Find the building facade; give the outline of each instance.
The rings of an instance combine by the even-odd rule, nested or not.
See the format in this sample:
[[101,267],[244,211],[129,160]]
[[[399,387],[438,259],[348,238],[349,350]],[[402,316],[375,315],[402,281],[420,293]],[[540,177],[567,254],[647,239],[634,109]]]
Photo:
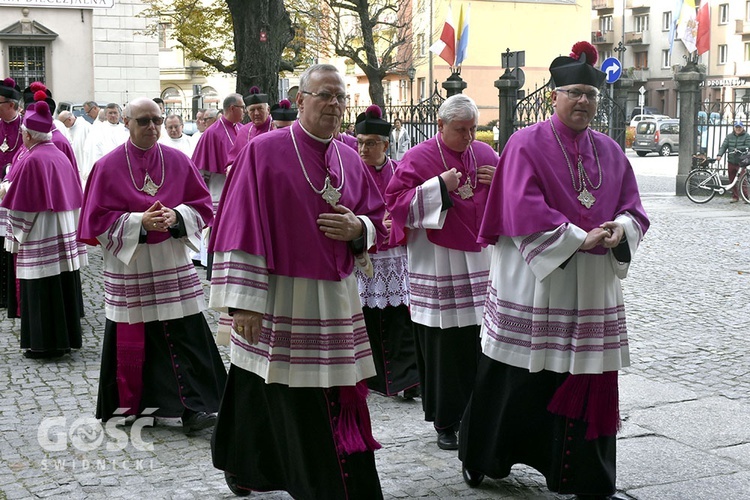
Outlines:
[[[638,105],[638,89],[645,88],[645,106],[655,107],[661,113],[676,117],[679,109],[674,72],[686,63],[687,49],[677,33],[670,44],[674,15],[674,2],[643,0],[592,0],[591,40],[597,47],[603,59],[607,57],[616,57],[621,61],[624,73],[635,81],[628,105],[628,113]],[[705,104],[750,99],[750,0],[712,0],[709,6],[710,16],[710,50],[699,57],[699,63],[706,74],[702,95]]]
[[34,81],[42,81],[52,90],[55,100],[78,103],[93,99],[101,103],[115,102],[123,105],[133,98],[142,96],[155,97],[159,95],[159,55],[157,38],[143,34],[148,19],[138,16],[144,5],[140,0],[30,0],[24,1],[0,0],[0,66],[3,78],[9,76],[15,79],[22,88]]

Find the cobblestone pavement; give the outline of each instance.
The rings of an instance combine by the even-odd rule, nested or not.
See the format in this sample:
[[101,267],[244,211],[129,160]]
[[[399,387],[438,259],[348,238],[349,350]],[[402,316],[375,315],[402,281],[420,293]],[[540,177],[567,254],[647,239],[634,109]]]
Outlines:
[[[745,232],[750,225],[750,206],[717,199],[702,207],[672,195],[645,194],[644,201],[653,224],[624,284],[633,362],[621,375],[623,429],[618,440],[618,489],[627,497],[637,499],[745,499],[750,491],[750,341],[747,331],[750,293],[750,243]],[[177,421],[159,419],[155,428],[144,428],[140,434],[129,428],[121,435],[104,433],[93,418],[99,372],[100,345],[104,325],[101,256],[95,249],[83,277],[87,314],[84,320],[84,348],[53,363],[24,359],[19,348],[19,321],[0,321],[0,500],[34,498],[146,498],[193,499],[232,498],[221,473],[210,465],[210,430],[186,437]],[[503,480],[486,479],[479,488],[471,489],[463,482],[456,453],[438,450],[431,424],[424,422],[419,402],[372,395],[369,399],[375,436],[384,446],[376,455],[385,498],[560,499],[569,497],[548,493],[542,477],[530,468],[518,466]],[[51,424],[49,436],[58,435],[57,444],[41,445],[37,435],[44,424]],[[284,493],[256,493],[252,497],[272,499],[290,498]],[[216,315],[209,313],[210,323],[216,324]],[[226,362],[229,351],[219,348]]]

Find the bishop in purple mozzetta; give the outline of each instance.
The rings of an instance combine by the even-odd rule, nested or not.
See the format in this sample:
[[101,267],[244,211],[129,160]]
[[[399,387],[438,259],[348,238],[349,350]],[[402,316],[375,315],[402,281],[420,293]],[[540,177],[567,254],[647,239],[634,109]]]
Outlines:
[[48,104],[42,100],[36,104],[35,109],[26,113],[21,129],[24,145],[12,168],[12,178],[5,180],[0,191],[8,190],[2,201],[2,208],[7,211],[5,249],[15,255],[16,275],[20,285],[19,296],[21,324],[21,346],[28,358],[51,358],[58,357],[82,347],[81,318],[84,314],[81,287],[80,268],[88,264],[85,244],[76,241],[79,213],[82,201],[82,192],[78,175],[68,159],[52,142],[53,119]]
[[392,244],[407,244],[410,287],[410,308],[418,343],[417,352],[425,420],[432,422],[437,433],[437,445],[442,449],[457,450],[457,431],[472,388],[479,351],[479,333],[486,289],[490,257],[485,245],[477,242],[479,226],[484,213],[487,196],[497,162],[497,155],[490,146],[475,139],[479,113],[473,99],[463,95],[455,95],[447,99],[439,109],[438,134],[406,152],[387,187],[385,198],[392,220],[390,239]]
[[240,152],[232,168],[221,200],[209,248],[215,254],[210,305],[233,316],[230,371],[213,440],[213,465],[224,471],[230,488],[236,492],[284,490],[296,498],[382,498],[374,457],[374,450],[380,447],[372,436],[366,398],[366,380],[376,374],[358,295],[354,266],[372,269],[366,250],[385,241],[384,204],[377,187],[356,152],[332,137],[338,131],[346,103],[332,97],[344,93],[344,80],[332,65],[313,65],[302,74],[297,101],[300,118],[292,126],[257,136]]
[[125,121],[131,137],[96,163],[88,180],[81,212],[79,238],[90,245],[101,245],[104,262],[104,311],[106,316],[96,416],[105,421],[125,415],[146,415],[182,419],[183,429],[191,431],[213,426],[226,378],[226,372],[203,313],[205,306],[203,287],[188,253],[199,245],[201,231],[213,218],[210,195],[197,168],[183,152],[158,143],[162,120],[160,107],[149,98],[136,98],[125,108]]
[[621,283],[650,223],[641,203],[635,176],[627,158],[615,140],[588,127],[595,115],[605,74],[595,67],[597,51],[589,42],[578,42],[570,55],[556,58],[549,67],[554,86],[551,96],[554,115],[549,119],[513,133],[503,151],[490,191],[478,241],[494,245],[482,330],[482,352],[472,398],[462,421],[460,455],[469,481],[476,484],[485,475],[494,478],[508,477],[514,464],[523,463],[542,472],[551,491],[587,499],[609,499],[616,491],[615,435],[619,426],[617,372],[631,363]]

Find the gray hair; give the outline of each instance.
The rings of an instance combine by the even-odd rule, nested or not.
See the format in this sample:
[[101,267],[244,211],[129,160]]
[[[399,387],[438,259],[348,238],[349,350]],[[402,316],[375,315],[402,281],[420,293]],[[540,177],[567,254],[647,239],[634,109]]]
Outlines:
[[178,119],[181,126],[184,126],[184,122],[182,116],[177,114],[171,114],[167,116],[165,120],[165,125],[166,123],[166,121],[172,118],[176,118]]
[[27,129],[25,125],[22,125],[22,132],[28,133],[32,140],[37,141],[50,141],[52,138],[52,132],[45,133],[33,130]]
[[215,119],[218,117],[219,111],[217,108],[210,108],[205,110],[204,115],[204,119],[208,118],[211,119]]
[[224,112],[228,112],[232,105],[242,105],[244,108],[244,103],[242,95],[238,93],[232,93],[225,97],[223,104],[223,108]]
[[339,73],[338,69],[336,66],[329,64],[314,64],[305,70],[300,77],[299,86],[299,92],[307,91],[308,85],[312,74],[320,72],[332,72]]
[[90,108],[99,108],[99,106],[97,102],[93,101],[87,101],[82,105],[87,106]]
[[473,100],[469,97],[462,94],[457,94],[448,98],[440,107],[438,111],[438,116],[443,122],[448,123],[457,120],[461,121],[466,120],[478,120],[479,116],[478,108]]

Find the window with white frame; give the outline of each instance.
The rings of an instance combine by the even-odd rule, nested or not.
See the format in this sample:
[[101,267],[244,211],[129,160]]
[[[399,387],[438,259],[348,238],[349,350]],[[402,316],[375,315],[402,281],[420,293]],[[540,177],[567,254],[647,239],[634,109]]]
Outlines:
[[671,66],[671,55],[669,49],[665,49],[667,50],[662,50],[662,57],[661,59],[662,63],[661,67],[664,68],[670,68]]
[[603,61],[614,56],[612,50],[601,50],[600,52],[599,50],[600,59]]
[[729,20],[729,5],[727,4],[720,4],[719,7],[719,25],[723,25],[728,24]]
[[672,12],[668,11],[663,13],[662,20],[662,30],[665,31],[670,31],[672,26]]
[[726,44],[723,44],[718,46],[718,64],[726,64],[727,62],[728,49]]
[[634,21],[635,29],[634,31],[639,33],[641,32],[648,31],[648,25],[649,15],[640,15],[634,17]]
[[599,20],[599,30],[603,33],[609,32],[613,30],[613,19],[611,15],[609,16],[602,16]]
[[745,21],[746,21],[750,22],[750,0],[747,0],[746,2],[745,17]]
[[745,62],[750,61],[750,42],[745,42],[744,45],[744,59],[743,59]]

